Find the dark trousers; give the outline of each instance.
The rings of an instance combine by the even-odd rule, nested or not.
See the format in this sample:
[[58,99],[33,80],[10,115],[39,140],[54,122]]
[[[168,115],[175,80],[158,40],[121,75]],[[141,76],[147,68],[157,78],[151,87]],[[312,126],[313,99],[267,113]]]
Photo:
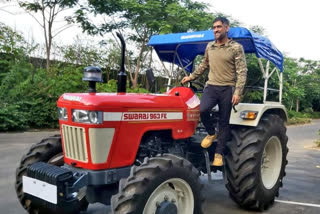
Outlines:
[[230,115],[232,107],[232,97],[233,93],[232,86],[219,86],[207,85],[204,90],[203,97],[202,95],[200,106],[200,113],[201,121],[206,129],[209,135],[215,135],[215,128],[212,122],[210,117],[210,113],[213,107],[218,104],[219,110],[219,128],[218,141],[217,146],[215,152],[220,154],[224,154],[223,153],[225,143],[229,140],[230,134],[230,129],[229,125]]

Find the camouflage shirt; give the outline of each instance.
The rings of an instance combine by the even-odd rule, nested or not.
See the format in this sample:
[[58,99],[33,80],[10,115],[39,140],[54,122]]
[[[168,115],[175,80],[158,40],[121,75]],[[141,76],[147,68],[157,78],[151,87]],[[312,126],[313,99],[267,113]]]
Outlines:
[[247,68],[245,56],[243,48],[240,44],[230,39],[228,42],[222,45],[219,45],[214,42],[210,42],[207,46],[205,52],[204,57],[201,63],[194,72],[190,75],[191,79],[197,79],[209,66],[210,70],[208,76],[207,84],[219,86],[235,86],[235,95],[241,95],[246,82]]

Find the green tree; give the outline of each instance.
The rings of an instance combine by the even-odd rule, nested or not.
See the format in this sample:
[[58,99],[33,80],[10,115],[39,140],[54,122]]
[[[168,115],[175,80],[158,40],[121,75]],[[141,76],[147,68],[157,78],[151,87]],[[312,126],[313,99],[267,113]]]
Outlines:
[[[71,26],[69,22],[55,29],[56,22],[59,15],[65,10],[72,7],[76,4],[77,0],[28,0],[24,1],[18,0],[20,7],[26,10],[36,21],[42,28],[45,42],[46,52],[46,70],[49,71],[50,67],[50,58],[53,40],[57,35]],[[40,15],[39,17],[36,15]]]
[[[202,3],[196,2],[189,0],[113,0],[109,1],[101,0],[96,0],[94,1],[89,1],[88,6],[82,6],[76,13],[75,19],[80,24],[84,30],[92,34],[101,34],[105,32],[110,32],[114,30],[127,32],[125,36],[134,42],[135,46],[137,49],[137,57],[133,58],[134,66],[128,65],[129,60],[127,60],[127,66],[131,72],[129,72],[130,77],[133,87],[137,87],[138,74],[142,67],[143,62],[149,57],[151,62],[151,48],[147,47],[147,42],[151,35],[156,34],[183,32],[194,30],[205,30],[211,27],[213,18],[213,14],[207,12],[207,5]],[[107,16],[106,21],[100,25],[94,25],[90,20],[88,15],[91,14],[98,14]]]
[[283,96],[284,102],[288,109],[291,110],[295,107],[295,109],[298,113],[299,109],[299,106],[300,100],[304,98],[306,95],[304,86],[302,81],[303,77],[303,76],[299,74],[300,67],[296,59],[289,58],[285,58],[284,61],[284,74],[283,72],[284,78],[283,89],[284,91]]
[[36,46],[28,45],[22,36],[18,33],[11,29],[11,28],[0,22],[0,68],[1,66],[0,73],[0,84],[5,75],[6,76],[9,71],[11,66],[12,66],[20,61],[26,61],[28,57],[28,55],[35,47]]
[[101,41],[98,43],[94,41],[87,38],[81,38],[77,36],[73,44],[59,47],[61,54],[60,54],[64,60],[64,63],[71,64],[78,66],[82,66],[95,65],[101,67],[103,72],[104,82],[108,82],[111,79],[115,79],[120,66],[120,57],[121,51],[117,45],[111,38],[106,41]]
[[308,60],[302,58],[297,62],[299,62],[300,70],[300,74],[302,77],[300,81],[304,88],[306,95],[301,101],[301,107],[304,109],[312,108],[314,110],[320,111],[320,61]]

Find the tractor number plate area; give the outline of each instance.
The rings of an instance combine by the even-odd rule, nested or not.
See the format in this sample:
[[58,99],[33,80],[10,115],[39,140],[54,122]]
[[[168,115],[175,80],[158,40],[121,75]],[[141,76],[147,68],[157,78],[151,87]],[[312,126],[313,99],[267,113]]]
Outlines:
[[23,176],[23,190],[24,192],[37,197],[44,200],[54,204],[57,204],[57,186],[47,183],[43,181],[25,176]]
[[68,208],[72,209],[73,204],[77,203],[78,199],[71,194],[67,194],[67,187],[73,184],[73,173],[69,170],[56,166],[42,162],[37,162],[28,166],[26,175],[22,177],[23,187],[23,191],[28,199],[32,201],[32,203],[40,207],[49,208],[57,211],[54,213],[60,213],[59,208],[61,206],[68,206]]

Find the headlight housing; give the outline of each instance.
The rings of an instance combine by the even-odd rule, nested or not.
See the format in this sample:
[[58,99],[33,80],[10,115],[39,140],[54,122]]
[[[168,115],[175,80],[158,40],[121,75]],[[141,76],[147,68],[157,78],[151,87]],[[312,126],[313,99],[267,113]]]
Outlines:
[[258,114],[258,111],[244,111],[240,112],[240,118],[241,118],[245,120],[255,120]]
[[103,115],[101,111],[95,111],[81,110],[73,109],[72,112],[72,121],[75,122],[81,123],[96,124],[102,124],[103,119],[102,116]]
[[66,120],[67,121],[68,120],[68,116],[67,109],[66,108],[62,108],[58,107],[58,116],[59,120]]

